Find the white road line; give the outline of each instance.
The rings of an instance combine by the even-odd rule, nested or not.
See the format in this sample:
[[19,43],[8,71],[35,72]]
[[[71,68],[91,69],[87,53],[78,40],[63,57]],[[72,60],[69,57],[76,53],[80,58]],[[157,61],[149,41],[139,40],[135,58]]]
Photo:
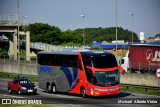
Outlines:
[[2,96],[14,98],[26,98],[24,97],[16,96],[3,94],[0,94]]

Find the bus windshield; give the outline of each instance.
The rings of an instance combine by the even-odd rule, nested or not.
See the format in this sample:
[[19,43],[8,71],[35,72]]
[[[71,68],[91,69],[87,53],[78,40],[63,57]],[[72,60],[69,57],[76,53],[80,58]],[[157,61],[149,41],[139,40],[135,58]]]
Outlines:
[[95,82],[96,85],[105,86],[111,86],[119,84],[119,80],[120,76],[119,71],[115,71],[111,72],[98,72],[94,73],[97,75],[95,75],[96,83]]
[[117,62],[115,58],[115,56],[111,55],[99,55],[97,56],[92,56],[91,59],[92,63],[94,68],[112,68],[117,66]]

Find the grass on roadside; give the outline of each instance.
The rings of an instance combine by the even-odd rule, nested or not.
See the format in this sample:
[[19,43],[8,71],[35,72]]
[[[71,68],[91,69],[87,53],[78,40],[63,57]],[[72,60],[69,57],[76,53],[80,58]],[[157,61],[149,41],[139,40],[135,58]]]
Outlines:
[[121,86],[121,91],[128,92],[139,93],[143,94],[156,95],[160,96],[160,90],[152,89],[147,89],[147,92],[145,88],[135,87],[129,87],[128,90],[126,86]]
[[27,78],[32,81],[35,82],[39,81],[38,80],[37,76],[27,76],[15,74],[12,74],[0,73],[0,78],[10,79],[17,78],[18,78],[19,75],[19,78]]

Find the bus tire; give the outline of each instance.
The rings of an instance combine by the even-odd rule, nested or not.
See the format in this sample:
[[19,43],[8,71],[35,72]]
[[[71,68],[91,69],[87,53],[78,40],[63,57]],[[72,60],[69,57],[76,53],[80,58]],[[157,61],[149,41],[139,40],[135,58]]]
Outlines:
[[48,93],[52,93],[52,87],[49,83],[47,86],[47,91]]
[[55,95],[56,93],[56,86],[53,82],[52,87],[52,91]]
[[85,88],[82,87],[81,90],[81,94],[83,98],[86,98],[86,93]]

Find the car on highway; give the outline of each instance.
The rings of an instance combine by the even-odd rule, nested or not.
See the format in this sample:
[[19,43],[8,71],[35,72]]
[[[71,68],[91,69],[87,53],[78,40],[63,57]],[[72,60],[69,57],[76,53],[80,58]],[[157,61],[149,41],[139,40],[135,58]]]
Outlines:
[[14,80],[8,82],[8,93],[10,94],[14,92],[17,92],[20,96],[22,94],[26,94],[30,93],[35,94],[37,93],[37,87],[33,84],[35,83],[33,83],[29,80],[25,78],[20,78],[16,79],[12,79]]

